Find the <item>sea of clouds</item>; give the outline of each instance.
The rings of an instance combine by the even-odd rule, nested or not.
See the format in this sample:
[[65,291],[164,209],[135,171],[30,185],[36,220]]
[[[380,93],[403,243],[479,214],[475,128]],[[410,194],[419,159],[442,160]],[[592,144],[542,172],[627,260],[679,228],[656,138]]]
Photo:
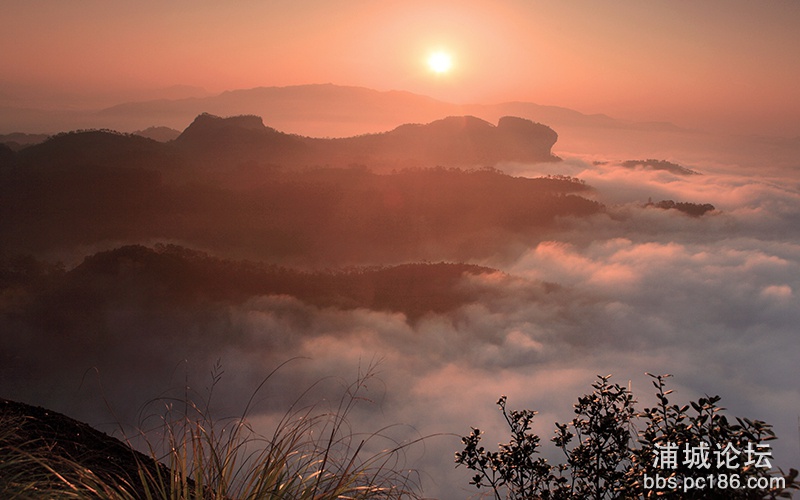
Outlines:
[[[798,376],[800,308],[800,192],[793,178],[766,177],[713,165],[703,169],[703,175],[684,176],[570,158],[557,172],[577,176],[596,188],[596,197],[610,208],[607,214],[565,222],[563,231],[531,248],[519,249],[515,257],[482,262],[500,269],[498,273],[466,277],[462,286],[471,287],[482,299],[446,316],[431,316],[410,327],[402,315],[365,311],[312,310],[287,298],[257,297],[232,313],[249,341],[265,347],[234,355],[246,370],[256,370],[262,352],[292,352],[308,358],[291,378],[306,384],[329,373],[345,377],[357,367],[378,359],[378,387],[374,407],[364,415],[364,427],[387,421],[401,423],[410,436],[440,434],[427,440],[413,465],[422,471],[426,494],[443,498],[463,498],[471,493],[465,471],[451,469],[452,454],[459,449],[459,438],[446,433],[466,435],[472,425],[486,430],[488,448],[507,438],[495,402],[502,393],[509,396],[509,407],[538,409],[536,430],[543,436],[545,457],[559,459],[547,442],[556,422],[572,419],[571,406],[599,375],[613,374],[613,381],[632,387],[642,407],[655,403],[647,372],[673,375],[674,402],[687,403],[705,395],[720,395],[729,415],[761,419],[773,424],[780,439],[773,444],[774,463],[786,469],[800,465]],[[715,204],[717,211],[695,219],[676,211],[642,207],[648,198]],[[548,166],[508,166],[517,175],[541,175]],[[276,338],[288,344],[275,347]]]
[[[297,401],[334,408],[350,382],[372,369],[349,420],[353,430],[369,433],[382,429],[386,437],[369,441],[374,448],[431,436],[407,449],[402,466],[417,469],[426,495],[443,499],[465,498],[477,492],[468,486],[469,471],[454,468],[453,455],[472,425],[486,430],[487,449],[508,438],[495,402],[502,393],[509,397],[509,407],[537,409],[535,429],[542,437],[545,457],[560,459],[548,442],[556,423],[572,419],[572,405],[600,375],[613,374],[612,381],[632,387],[641,408],[655,403],[647,373],[670,374],[675,403],[686,403],[704,395],[720,395],[729,415],[761,419],[773,424],[780,439],[773,444],[774,463],[786,469],[800,465],[798,418],[800,414],[798,326],[800,322],[800,191],[794,169],[769,169],[769,176],[736,165],[692,164],[702,175],[682,176],[662,171],[623,168],[610,160],[575,155],[558,164],[500,166],[513,175],[565,174],[579,177],[595,188],[594,197],[608,206],[607,213],[578,220],[563,220],[560,230],[534,246],[476,263],[495,267],[499,272],[465,277],[462,284],[481,298],[445,315],[430,315],[411,323],[402,313],[317,308],[287,296],[257,296],[238,304],[177,318],[160,309],[122,307],[106,311],[105,326],[110,339],[98,360],[79,350],[46,354],[9,396],[42,401],[111,429],[120,421],[134,426],[150,399],[188,387],[201,398],[211,390],[215,363],[223,368],[210,408],[218,415],[237,415],[254,395],[250,417],[257,430],[269,434],[276,417]],[[643,207],[648,199],[712,203],[717,210],[695,219],[677,211]],[[290,359],[257,391],[259,385],[274,368]]]

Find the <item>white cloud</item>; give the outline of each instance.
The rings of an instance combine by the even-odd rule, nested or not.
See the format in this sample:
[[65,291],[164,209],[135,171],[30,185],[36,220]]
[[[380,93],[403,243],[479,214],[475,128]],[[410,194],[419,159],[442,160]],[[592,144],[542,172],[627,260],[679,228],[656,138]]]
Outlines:
[[[106,394],[115,404],[129,398],[134,408],[164,385],[163,374],[172,373],[171,381],[181,383],[181,359],[188,359],[185,378],[202,389],[211,363],[220,357],[225,371],[219,406],[232,409],[246,400],[270,369],[291,357],[302,357],[275,374],[260,396],[255,422],[269,421],[267,414],[284,408],[315,382],[327,380],[306,397],[322,397],[342,379],[353,379],[360,368],[380,359],[379,375],[368,390],[372,403],[353,417],[353,427],[378,428],[390,422],[405,424],[395,430],[401,439],[436,433],[467,434],[471,425],[487,429],[489,445],[506,438],[495,402],[501,394],[508,394],[510,407],[540,410],[536,423],[546,448],[555,420],[568,421],[575,398],[588,391],[597,374],[614,373],[613,381],[632,385],[642,404],[653,404],[647,372],[672,373],[676,400],[687,402],[706,393],[720,394],[731,414],[763,419],[776,425],[775,462],[787,468],[800,464],[796,431],[800,396],[797,392],[800,312],[796,290],[800,289],[800,195],[793,180],[763,179],[733,171],[685,177],[571,160],[546,167],[583,178],[598,189],[597,198],[610,206],[609,214],[564,222],[564,229],[502,265],[502,272],[466,277],[463,285],[481,298],[449,314],[425,317],[411,327],[403,314],[362,310],[345,311],[313,307],[287,296],[256,297],[218,311],[199,311],[196,317],[166,318],[154,313],[136,321],[127,312],[108,311],[106,327],[124,341],[105,353],[109,358],[102,371]],[[423,467],[427,495],[462,499],[469,491],[466,471],[453,469],[452,457],[459,444],[457,436],[445,435],[428,440],[409,465]],[[722,212],[694,219],[675,211],[641,208],[648,197],[715,204]],[[150,327],[147,338],[157,340],[159,348],[148,348],[138,336],[144,324]],[[183,338],[193,339],[184,350],[173,350]],[[42,383],[53,384],[53,373],[44,373]],[[68,385],[67,374],[55,384]]]

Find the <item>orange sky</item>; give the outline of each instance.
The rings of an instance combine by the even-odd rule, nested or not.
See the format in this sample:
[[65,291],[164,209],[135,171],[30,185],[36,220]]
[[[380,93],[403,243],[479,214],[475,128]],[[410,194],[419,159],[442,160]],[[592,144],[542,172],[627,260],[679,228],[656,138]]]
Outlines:
[[[200,86],[212,92],[240,88],[328,82],[387,90],[406,90],[456,102],[491,102],[523,100],[638,120],[669,120],[681,125],[792,136],[800,134],[800,2],[789,0],[752,1],[746,0],[664,1],[614,0],[437,2],[412,0],[379,2],[340,0],[279,2],[249,0],[225,2],[203,0],[155,1],[84,0],[78,1],[6,0],[3,5],[3,29],[0,34],[0,97],[5,104],[31,105],[17,96],[49,96],[49,105],[61,105],[60,96],[70,95],[70,105],[81,105],[74,96],[82,94],[112,101],[119,95],[136,96],[136,91],[180,85]],[[450,51],[455,65],[447,75],[434,75],[424,64],[430,52],[437,49]]]

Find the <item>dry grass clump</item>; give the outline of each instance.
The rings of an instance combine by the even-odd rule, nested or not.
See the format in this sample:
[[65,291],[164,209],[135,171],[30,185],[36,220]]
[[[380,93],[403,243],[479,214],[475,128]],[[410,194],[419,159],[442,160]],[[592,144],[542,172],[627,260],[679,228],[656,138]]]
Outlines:
[[354,382],[346,387],[334,408],[324,408],[320,405],[301,406],[302,395],[282,416],[268,437],[257,433],[247,418],[256,395],[272,376],[274,371],[255,390],[240,417],[215,420],[209,409],[211,394],[222,373],[218,365],[212,373],[213,383],[204,403],[200,405],[187,395],[183,398],[162,398],[152,401],[162,409],[142,420],[146,424],[136,438],[144,443],[145,455],[129,449],[134,465],[130,474],[109,474],[64,453],[53,453],[56,443],[18,443],[17,431],[24,421],[0,420],[0,498],[90,498],[166,500],[374,499],[418,498],[415,473],[403,468],[404,450],[413,443],[397,443],[385,435],[386,428],[366,435],[354,433],[347,417],[358,403],[365,400],[360,393],[374,373],[371,367]]

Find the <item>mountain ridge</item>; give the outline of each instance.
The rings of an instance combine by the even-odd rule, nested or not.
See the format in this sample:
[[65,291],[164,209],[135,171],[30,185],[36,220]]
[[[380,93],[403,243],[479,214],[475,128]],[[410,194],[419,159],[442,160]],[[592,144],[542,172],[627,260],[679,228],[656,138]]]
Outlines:
[[[312,137],[344,137],[387,130],[404,123],[428,122],[453,115],[473,115],[491,122],[505,115],[514,115],[559,128],[565,126],[642,130],[662,129],[675,131],[681,129],[673,124],[657,125],[619,120],[603,115],[589,115],[567,108],[515,101],[495,104],[457,104],[402,90],[376,90],[364,87],[338,85],[327,83],[287,86],[269,86],[228,90],[212,96],[171,99],[164,98],[126,102],[94,111],[51,111],[8,108],[4,114],[9,118],[7,124],[0,120],[0,132],[51,132],[80,128],[109,128],[126,131],[140,130],[155,126],[181,128],[202,112],[225,116],[253,113],[262,116],[279,129]],[[54,130],[43,130],[34,123],[48,123]]]
[[[379,173],[362,166],[282,168],[267,161],[251,164],[246,156],[239,156],[236,162],[224,164],[205,150],[194,153],[208,162],[201,165],[169,144],[105,132],[66,135],[22,151],[25,155],[0,170],[0,235],[0,254],[33,254],[78,245],[163,240],[183,242],[210,250],[304,266],[348,265],[358,263],[388,264],[416,260],[464,260],[487,257],[505,248],[504,242],[534,240],[556,226],[562,216],[586,217],[604,210],[602,205],[592,199],[592,189],[576,179],[558,177],[533,179],[509,176],[496,169],[416,168]],[[116,149],[91,148],[97,155],[62,156],[50,142],[73,140],[112,145],[117,141],[140,145],[142,149],[127,156],[130,161],[122,163]],[[49,154],[31,154],[51,147]]]
[[250,114],[224,118],[203,112],[174,140],[164,143],[137,135],[99,130],[80,131],[58,134],[41,143],[26,147],[17,152],[5,151],[0,165],[41,165],[46,164],[78,166],[82,164],[94,166],[145,166],[145,160],[162,167],[161,171],[173,171],[178,168],[193,168],[196,174],[211,169],[218,174],[246,169],[258,175],[258,165],[278,165],[289,168],[323,166],[338,167],[362,165],[377,171],[388,171],[399,168],[492,166],[503,161],[552,162],[561,160],[551,152],[559,134],[547,126],[517,117],[502,117],[496,125],[472,116],[452,116],[424,124],[405,124],[385,132],[337,139],[321,139],[286,133],[265,125],[261,117]]

